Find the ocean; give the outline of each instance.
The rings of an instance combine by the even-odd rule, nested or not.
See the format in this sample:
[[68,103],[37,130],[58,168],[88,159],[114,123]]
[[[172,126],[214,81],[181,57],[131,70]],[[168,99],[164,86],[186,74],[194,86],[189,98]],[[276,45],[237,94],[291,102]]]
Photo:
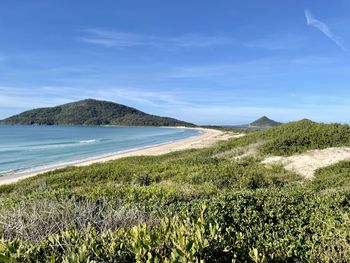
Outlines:
[[0,125],[0,176],[11,174],[26,172],[33,172],[61,166],[65,164],[73,164],[82,161],[95,159],[115,154],[162,144],[198,135],[200,131],[182,128],[136,127],[101,127],[79,126],[12,126]]

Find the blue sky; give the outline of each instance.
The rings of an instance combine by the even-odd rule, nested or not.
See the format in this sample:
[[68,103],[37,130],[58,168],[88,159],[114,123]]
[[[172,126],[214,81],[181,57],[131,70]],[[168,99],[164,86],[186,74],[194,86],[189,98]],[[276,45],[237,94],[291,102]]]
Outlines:
[[263,115],[282,121],[287,121],[308,118],[318,121],[350,123],[350,1],[299,0],[222,0],[218,1],[188,0],[167,1],[161,0],[127,0],[123,1],[113,0],[0,0],[0,119],[31,108],[51,106],[86,98],[104,99],[132,106],[150,113],[174,117],[199,124],[239,124],[249,122]]

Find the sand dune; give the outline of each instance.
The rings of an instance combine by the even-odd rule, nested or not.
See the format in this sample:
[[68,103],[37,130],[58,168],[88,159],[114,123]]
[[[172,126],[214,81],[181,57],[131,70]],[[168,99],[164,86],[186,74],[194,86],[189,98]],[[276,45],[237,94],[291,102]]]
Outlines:
[[333,147],[320,150],[314,150],[308,151],[304,153],[287,157],[275,156],[266,158],[263,162],[265,164],[269,164],[280,163],[288,170],[293,171],[308,179],[312,179],[316,170],[322,168],[329,166],[344,160],[350,160],[350,147]]

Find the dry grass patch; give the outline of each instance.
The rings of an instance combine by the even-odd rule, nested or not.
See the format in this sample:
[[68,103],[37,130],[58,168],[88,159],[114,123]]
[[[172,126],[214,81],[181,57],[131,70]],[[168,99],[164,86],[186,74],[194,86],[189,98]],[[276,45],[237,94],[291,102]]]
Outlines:
[[231,149],[230,150],[218,153],[213,156],[215,158],[230,159],[239,160],[246,157],[256,157],[259,153],[258,154],[258,149],[263,143],[264,142],[260,142],[256,143],[253,143],[246,146],[242,146]]
[[127,207],[102,201],[79,200],[71,199],[65,200],[44,200],[32,202],[22,202],[11,208],[0,211],[0,234],[7,240],[18,238],[31,241],[38,242],[50,235],[54,233],[60,233],[65,230],[74,228],[80,231],[85,231],[89,226],[93,226],[97,231],[102,232],[109,230],[115,230],[121,227],[127,227],[136,225],[147,222],[148,224],[152,224],[156,222],[156,218],[151,218],[144,209],[134,205]]

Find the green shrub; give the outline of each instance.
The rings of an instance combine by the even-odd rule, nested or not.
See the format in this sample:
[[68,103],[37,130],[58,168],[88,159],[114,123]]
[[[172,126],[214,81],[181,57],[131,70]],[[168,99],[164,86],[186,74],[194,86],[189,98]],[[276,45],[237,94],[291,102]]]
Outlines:
[[289,155],[315,149],[323,149],[329,147],[333,147],[346,146],[350,145],[350,129],[349,125],[333,124],[323,124],[317,123],[307,120],[287,124],[271,129],[265,131],[258,136],[267,141],[260,149],[263,154],[285,155]]

